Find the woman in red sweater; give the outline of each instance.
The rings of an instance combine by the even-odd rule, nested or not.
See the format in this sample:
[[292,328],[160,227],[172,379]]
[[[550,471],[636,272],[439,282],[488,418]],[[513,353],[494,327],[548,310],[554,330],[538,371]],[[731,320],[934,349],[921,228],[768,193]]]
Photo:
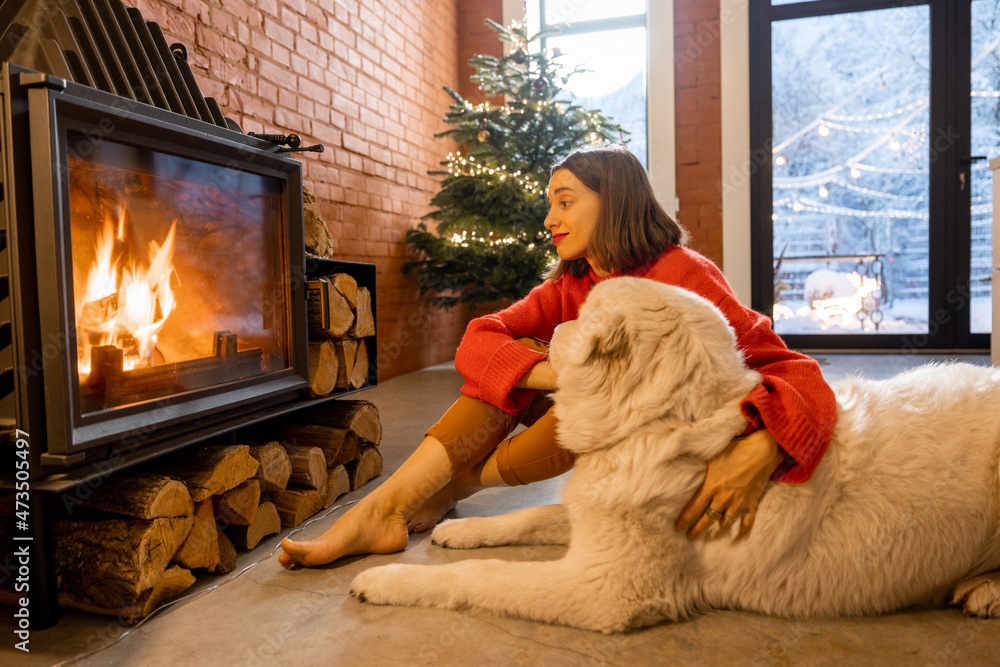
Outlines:
[[[429,431],[415,452],[389,479],[350,509],[321,537],[307,542],[282,541],[281,566],[322,564],[350,554],[399,552],[407,545],[409,532],[429,529],[461,499],[484,487],[525,484],[561,474],[571,469],[574,455],[558,446],[548,392],[555,389],[555,376],[547,361],[546,344],[558,323],[575,319],[590,289],[599,281],[618,275],[643,277],[689,289],[717,305],[732,326],[748,365],[762,374],[762,381],[740,404],[748,424],[746,432],[709,463],[705,481],[673,526],[695,539],[717,521],[725,527],[741,519],[743,532],[752,526],[758,501],[768,480],[799,483],[808,480],[830,442],[836,415],[835,399],[815,360],[789,350],[772,330],[768,318],[741,305],[720,270],[710,260],[684,246],[688,235],[659,205],[642,164],[622,145],[578,149],[554,166],[548,188],[550,211],[545,221],[560,259],[543,284],[508,309],[471,321],[457,352],[455,364],[465,379],[461,397]],[[511,436],[518,423],[528,427]]]

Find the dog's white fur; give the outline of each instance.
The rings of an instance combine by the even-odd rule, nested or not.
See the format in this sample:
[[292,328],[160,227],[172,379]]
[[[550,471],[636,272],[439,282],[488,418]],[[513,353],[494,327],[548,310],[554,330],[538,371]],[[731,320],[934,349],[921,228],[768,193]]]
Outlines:
[[851,378],[835,384],[839,413],[832,443],[809,483],[771,485],[762,499],[754,529],[737,540],[735,527],[715,539],[690,542],[671,525],[704,478],[706,462],[746,428],[737,404],[761,378],[746,368],[730,328],[714,305],[689,292],[643,279],[615,278],[595,286],[577,319],[557,328],[550,355],[561,387],[554,396],[561,444],[579,455],[563,492],[563,505],[530,508],[504,516],[447,521],[434,530],[433,542],[457,549],[512,544],[569,544],[561,560],[542,562],[472,560],[433,566],[395,564],[366,570],[353,581],[352,594],[372,603],[485,610],[609,633],[685,617],[701,609],[731,608],[795,617],[879,614],[915,604],[943,602],[949,594],[973,615],[1000,615],[1000,504],[1000,370],[960,364],[922,366],[885,382]]

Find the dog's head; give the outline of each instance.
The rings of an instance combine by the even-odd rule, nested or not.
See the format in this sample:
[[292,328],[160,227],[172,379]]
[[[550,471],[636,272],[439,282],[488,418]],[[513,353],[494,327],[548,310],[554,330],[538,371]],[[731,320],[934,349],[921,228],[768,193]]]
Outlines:
[[646,279],[621,277],[603,281],[594,287],[580,311],[578,319],[559,325],[551,341],[550,360],[559,380],[555,399],[562,445],[576,452],[591,451],[612,444],[649,421],[671,417],[686,423],[705,418],[727,401],[746,394],[758,380],[745,366],[732,331],[721,312],[708,301],[689,291]]

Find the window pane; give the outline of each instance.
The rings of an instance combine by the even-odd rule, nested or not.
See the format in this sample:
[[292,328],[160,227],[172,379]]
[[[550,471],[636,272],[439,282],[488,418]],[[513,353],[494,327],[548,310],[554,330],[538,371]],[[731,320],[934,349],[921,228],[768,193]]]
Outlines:
[[[972,41],[971,154],[991,158],[1000,155],[1000,58],[1000,3],[996,0],[977,0],[972,3]],[[974,333],[990,333],[992,326],[991,278],[992,270],[992,211],[993,203],[992,176],[987,160],[971,163],[971,222],[972,226],[970,291],[971,297],[970,331]]]
[[775,329],[781,333],[922,333],[928,330],[928,314],[929,16],[927,5],[783,21],[772,24],[773,202],[774,311]]
[[563,52],[560,61],[570,71],[578,64],[592,71],[574,74],[565,85],[575,102],[587,109],[595,109],[609,116],[631,135],[627,136],[629,148],[643,163],[647,163],[646,102],[646,28],[627,29],[549,38],[548,49],[558,48]]
[[547,0],[545,11],[545,21],[549,24],[601,19],[642,14],[646,9],[646,0]]

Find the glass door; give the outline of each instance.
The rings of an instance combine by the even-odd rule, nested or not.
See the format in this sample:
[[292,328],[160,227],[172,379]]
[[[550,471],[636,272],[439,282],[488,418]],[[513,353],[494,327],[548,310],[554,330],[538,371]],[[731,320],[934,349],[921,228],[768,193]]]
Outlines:
[[775,330],[796,348],[921,349],[986,348],[989,328],[991,257],[991,186],[986,161],[975,159],[1000,153],[997,138],[998,67],[996,22],[1000,0],[953,2],[946,0],[814,0],[796,3],[776,0],[755,4],[751,73],[755,79],[751,138],[760,167],[754,178],[754,307],[773,316]]
[[974,0],[971,4],[971,81],[970,104],[971,149],[968,163],[969,173],[971,232],[970,263],[970,291],[971,315],[970,327],[972,333],[990,334],[992,325],[992,270],[996,267],[992,255],[992,221],[993,199],[992,174],[988,166],[989,160],[1000,155],[1000,0]]

